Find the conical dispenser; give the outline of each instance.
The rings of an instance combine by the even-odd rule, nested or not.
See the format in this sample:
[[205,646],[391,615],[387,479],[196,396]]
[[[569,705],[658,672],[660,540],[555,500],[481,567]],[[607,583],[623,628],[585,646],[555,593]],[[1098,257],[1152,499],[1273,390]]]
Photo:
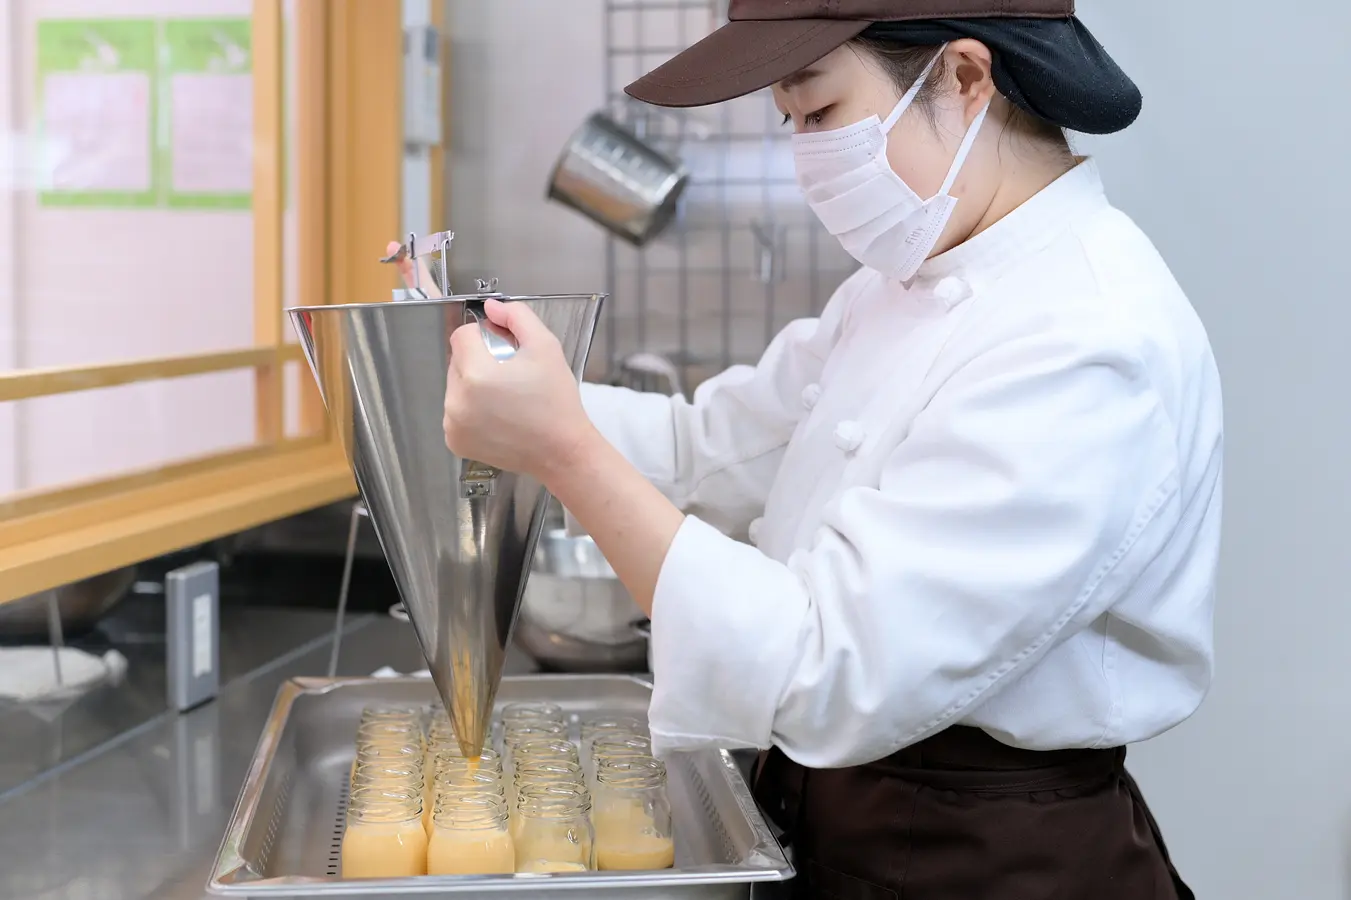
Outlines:
[[515,347],[485,321],[482,304],[489,298],[527,304],[559,339],[575,376],[580,381],[603,299],[600,294],[514,297],[482,293],[427,300],[293,308],[288,311],[320,390],[331,424],[341,441],[431,673],[466,756],[478,756],[486,740],[505,655],[545,515],[547,492],[537,480],[457,457],[447,449],[441,424],[452,331],[478,321],[490,350],[507,366]]

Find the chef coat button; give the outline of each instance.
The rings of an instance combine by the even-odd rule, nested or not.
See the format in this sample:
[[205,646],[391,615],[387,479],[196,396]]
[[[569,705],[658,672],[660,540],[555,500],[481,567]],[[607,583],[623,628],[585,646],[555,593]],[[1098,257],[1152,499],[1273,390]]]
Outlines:
[[956,305],[969,298],[972,293],[971,287],[963,279],[955,277],[945,277],[934,287],[934,296],[950,307]]
[[822,392],[820,385],[813,383],[804,388],[801,394],[801,400],[805,409],[812,410],[818,402]]
[[751,543],[758,546],[760,532],[763,522],[763,518],[756,518],[749,524],[748,535]]
[[838,448],[847,453],[851,453],[857,450],[862,444],[866,435],[861,424],[855,421],[845,421],[838,424],[834,432],[834,439]]

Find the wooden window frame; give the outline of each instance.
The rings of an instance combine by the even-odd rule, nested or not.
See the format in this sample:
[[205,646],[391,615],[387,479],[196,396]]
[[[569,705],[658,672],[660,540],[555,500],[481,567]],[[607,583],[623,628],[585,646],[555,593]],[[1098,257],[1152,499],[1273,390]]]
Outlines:
[[[303,379],[300,416],[307,438],[287,439],[283,432],[284,367],[303,359],[299,346],[287,343],[283,320],[283,121],[284,57],[282,0],[253,0],[254,110],[254,346],[231,351],[95,365],[0,373],[0,402],[142,382],[241,369],[256,371],[256,445],[63,488],[0,498],[0,603],[236,532],[354,495],[350,469],[325,419],[322,404],[309,378]],[[399,0],[296,0],[297,189],[299,292],[302,306],[389,297],[394,278],[388,267],[373,265],[388,239],[398,234],[402,157],[402,20]]]

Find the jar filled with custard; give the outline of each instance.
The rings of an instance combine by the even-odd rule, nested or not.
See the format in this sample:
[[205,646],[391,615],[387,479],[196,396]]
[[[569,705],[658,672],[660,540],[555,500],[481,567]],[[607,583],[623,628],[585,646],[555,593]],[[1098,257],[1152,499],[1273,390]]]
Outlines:
[[665,766],[658,760],[649,756],[616,756],[598,759],[593,798],[593,816],[597,864],[599,869],[626,871],[667,869],[674,865],[674,844]]
[[523,873],[559,873],[589,871],[595,868],[594,837],[590,818],[591,808],[590,796],[584,788],[576,784],[534,783],[520,786],[515,813],[514,841],[517,871]]
[[422,822],[422,795],[420,787],[416,789],[381,787],[363,787],[352,792],[345,829],[341,844],[341,872],[344,879],[412,877],[426,873],[427,835]]
[[500,793],[446,793],[440,796],[433,817],[427,853],[427,875],[472,875],[511,874],[517,871],[514,844],[508,828],[507,806]]
[[428,807],[424,811],[424,821],[430,835],[435,806],[447,797],[465,794],[491,794],[505,798],[505,792],[500,775],[484,769],[471,770],[462,766],[442,766],[433,780]]

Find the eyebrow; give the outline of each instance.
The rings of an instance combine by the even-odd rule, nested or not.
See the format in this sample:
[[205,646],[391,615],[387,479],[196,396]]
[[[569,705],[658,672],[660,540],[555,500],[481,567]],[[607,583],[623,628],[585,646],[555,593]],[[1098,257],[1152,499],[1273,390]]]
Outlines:
[[798,71],[786,77],[779,82],[779,87],[786,91],[791,90],[812,79],[817,77],[822,73],[818,70],[810,67]]

